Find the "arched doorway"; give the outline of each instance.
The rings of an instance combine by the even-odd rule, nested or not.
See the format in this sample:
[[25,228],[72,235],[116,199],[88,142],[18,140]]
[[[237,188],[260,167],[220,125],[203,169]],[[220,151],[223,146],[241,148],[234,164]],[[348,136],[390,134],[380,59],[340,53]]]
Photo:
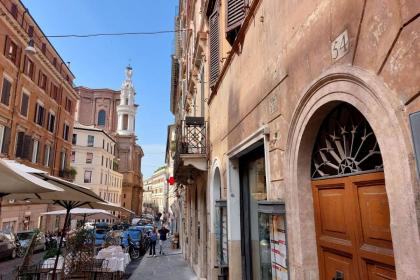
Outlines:
[[390,224],[390,214],[383,170],[381,151],[375,135],[368,122],[357,109],[345,102],[335,107],[324,119],[318,132],[312,154],[312,162],[311,173],[319,272],[321,279],[361,279],[396,279],[395,267]]

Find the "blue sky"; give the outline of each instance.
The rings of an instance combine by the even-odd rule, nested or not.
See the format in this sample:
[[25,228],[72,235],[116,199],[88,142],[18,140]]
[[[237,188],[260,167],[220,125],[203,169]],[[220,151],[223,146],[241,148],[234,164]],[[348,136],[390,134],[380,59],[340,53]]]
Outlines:
[[[134,36],[83,38],[54,38],[50,39],[64,60],[71,63],[70,68],[76,77],[75,84],[95,88],[106,88],[119,89],[124,78],[124,69],[130,61],[133,68],[133,79],[137,94],[136,101],[139,106],[136,121],[136,134],[145,153],[142,170],[145,178],[150,176],[156,168],[164,164],[164,155],[166,144],[167,125],[173,121],[169,108],[170,78],[170,56],[172,52],[173,34],[151,35]],[[173,30],[177,1],[173,0],[70,0],[22,0],[46,35],[79,34]]]

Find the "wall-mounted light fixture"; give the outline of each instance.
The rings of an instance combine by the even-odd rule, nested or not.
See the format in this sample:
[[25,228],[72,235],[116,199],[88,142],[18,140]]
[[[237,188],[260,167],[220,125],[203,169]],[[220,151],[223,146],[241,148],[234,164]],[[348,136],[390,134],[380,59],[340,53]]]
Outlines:
[[33,38],[30,38],[29,43],[28,41],[28,45],[25,49],[25,53],[30,54],[28,55],[32,55],[36,53],[35,45],[34,42]]

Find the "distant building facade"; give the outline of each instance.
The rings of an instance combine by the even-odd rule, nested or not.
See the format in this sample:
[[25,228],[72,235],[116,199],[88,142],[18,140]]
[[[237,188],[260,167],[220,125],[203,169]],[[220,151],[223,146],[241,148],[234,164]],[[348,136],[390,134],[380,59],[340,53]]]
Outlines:
[[[29,13],[20,0],[0,0],[0,136],[0,147],[1,157],[16,160],[29,166],[44,170],[53,175],[68,178],[70,173],[71,138],[74,120],[74,111],[78,98],[78,93],[73,88],[73,81],[75,77]],[[40,213],[48,210],[47,205],[11,205],[6,202],[2,202],[5,209],[1,214],[0,228],[14,230],[30,229],[44,226]],[[33,39],[36,53],[25,53],[29,38]]]
[[144,185],[148,192],[148,196],[147,201],[157,208],[158,212],[162,213],[167,212],[168,208],[168,197],[167,170],[166,166],[159,169],[153,173],[153,175],[145,180],[143,185]]
[[93,191],[106,201],[120,205],[122,198],[122,191],[123,175],[118,172],[118,160],[115,155],[117,146],[115,140],[103,130],[97,128],[76,124],[73,131],[73,148],[71,156],[71,165],[77,171],[74,181],[75,183],[91,187]]
[[135,103],[135,91],[132,82],[132,68],[128,66],[125,73],[126,77],[123,83],[121,90],[117,91],[108,89],[91,89],[84,87],[75,88],[80,96],[80,101],[77,106],[76,120],[82,125],[91,126],[101,129],[115,139],[116,143],[116,153],[115,155],[118,159],[118,172],[123,174],[123,182],[122,189],[121,206],[129,209],[140,215],[142,210],[143,184],[141,169],[141,161],[144,154],[140,146],[136,144],[135,125],[135,118],[137,107]]

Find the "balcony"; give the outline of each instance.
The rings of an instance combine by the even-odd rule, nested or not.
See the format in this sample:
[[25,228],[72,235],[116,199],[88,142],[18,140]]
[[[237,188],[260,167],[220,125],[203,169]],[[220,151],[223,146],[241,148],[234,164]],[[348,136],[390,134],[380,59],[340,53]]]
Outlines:
[[185,183],[188,178],[194,173],[207,171],[207,124],[203,117],[187,117],[177,128],[176,152],[174,162],[174,174],[178,182]]

